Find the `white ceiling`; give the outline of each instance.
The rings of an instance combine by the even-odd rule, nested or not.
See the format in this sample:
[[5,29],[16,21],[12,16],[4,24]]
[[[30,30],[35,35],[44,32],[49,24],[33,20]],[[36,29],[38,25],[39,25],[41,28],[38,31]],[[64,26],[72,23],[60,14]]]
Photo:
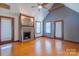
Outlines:
[[73,10],[79,13],[79,3],[65,3],[64,5]]
[[[0,9],[0,11],[4,11],[6,13],[11,13],[15,15],[21,13],[31,16],[34,16],[36,21],[42,21],[46,16],[48,14],[48,9],[50,8],[51,8],[52,5],[53,7],[53,3],[50,3],[45,7],[49,8],[47,9],[41,9],[41,11],[38,11],[38,8],[31,8],[32,6],[36,6],[38,4],[34,3],[16,3],[18,4],[14,3],[8,3],[11,7],[11,9],[10,10],[4,9]],[[67,3],[64,5],[72,9],[73,10],[77,11],[78,12],[79,12],[79,8],[77,7],[79,7],[79,3]]]

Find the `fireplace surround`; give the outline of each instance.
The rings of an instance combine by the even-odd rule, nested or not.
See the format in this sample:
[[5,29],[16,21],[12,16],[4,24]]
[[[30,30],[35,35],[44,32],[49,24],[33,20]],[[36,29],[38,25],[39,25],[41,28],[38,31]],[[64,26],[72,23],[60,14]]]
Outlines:
[[19,39],[21,42],[33,39],[35,39],[35,35],[34,26],[34,17],[33,16],[29,16],[24,14],[20,14],[19,19],[20,19],[20,23],[19,21],[20,25],[19,30],[20,28],[19,33]]

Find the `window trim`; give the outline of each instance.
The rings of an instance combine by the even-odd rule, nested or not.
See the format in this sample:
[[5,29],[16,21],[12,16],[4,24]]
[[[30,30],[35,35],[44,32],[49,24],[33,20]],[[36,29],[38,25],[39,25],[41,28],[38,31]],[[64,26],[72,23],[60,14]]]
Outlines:
[[[40,34],[41,33],[41,22],[39,21],[35,21],[35,33],[37,34]],[[37,28],[36,23],[40,23],[40,32],[38,33],[37,32],[37,30],[36,32]]]
[[52,33],[52,22],[50,21],[47,21],[45,24],[45,29],[46,29],[46,23],[49,23],[50,22],[50,33],[47,33],[46,30],[45,30],[45,33],[50,34]]

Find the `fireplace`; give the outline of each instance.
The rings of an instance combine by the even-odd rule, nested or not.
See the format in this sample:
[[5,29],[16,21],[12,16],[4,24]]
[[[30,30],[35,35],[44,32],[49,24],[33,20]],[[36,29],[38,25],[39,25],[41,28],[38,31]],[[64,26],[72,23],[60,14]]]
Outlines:
[[31,38],[31,32],[23,32],[23,40],[26,40]]

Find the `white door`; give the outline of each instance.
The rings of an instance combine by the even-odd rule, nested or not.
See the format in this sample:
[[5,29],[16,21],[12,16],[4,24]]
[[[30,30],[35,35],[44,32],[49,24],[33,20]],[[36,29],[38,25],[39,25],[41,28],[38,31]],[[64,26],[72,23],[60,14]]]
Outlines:
[[1,41],[7,41],[12,40],[12,32],[11,29],[12,31],[11,26],[12,24],[11,19],[5,18],[1,18]]
[[55,31],[55,37],[60,38],[62,38],[62,22],[61,21],[59,22],[55,22],[55,29],[56,33]]

